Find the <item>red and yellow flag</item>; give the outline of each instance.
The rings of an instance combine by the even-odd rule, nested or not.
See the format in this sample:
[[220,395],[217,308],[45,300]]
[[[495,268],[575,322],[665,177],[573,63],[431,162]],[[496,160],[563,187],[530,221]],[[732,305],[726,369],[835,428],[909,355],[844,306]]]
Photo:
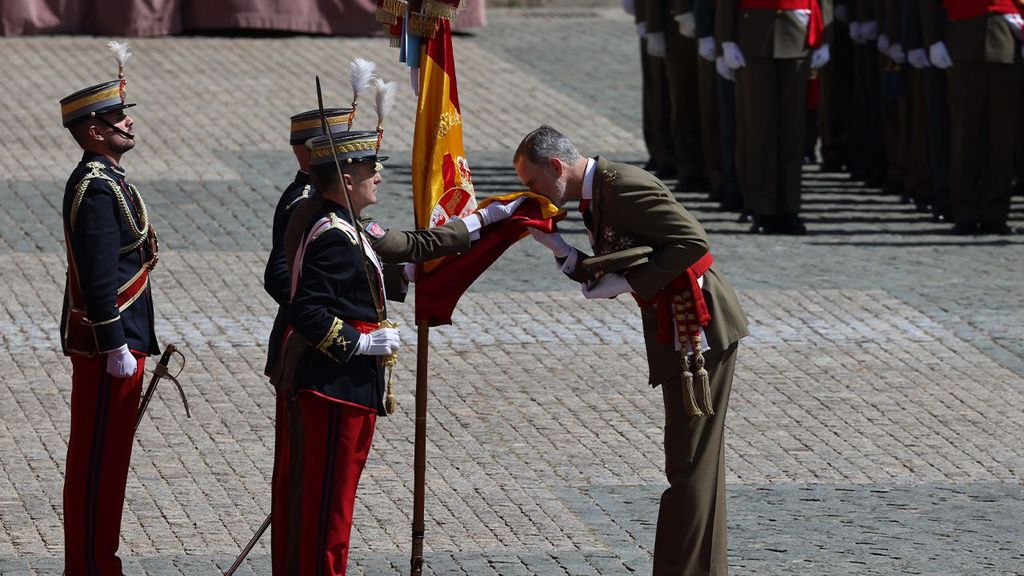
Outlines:
[[449,21],[441,18],[434,36],[426,42],[420,62],[420,87],[413,144],[412,173],[413,196],[416,224],[418,228],[426,228],[443,224],[452,217],[464,217],[476,210],[476,202],[469,164],[463,147],[462,118],[459,103]]
[[[441,225],[453,217],[464,218],[478,209],[469,165],[463,145],[462,118],[459,104],[449,19],[440,17],[434,34],[426,43],[420,58],[420,88],[413,145],[412,166],[413,200],[417,229]],[[509,219],[483,229],[479,238],[468,252],[422,264],[417,272],[415,313],[417,325],[424,321],[430,326],[450,324],[453,311],[460,297],[469,287],[507,248],[526,235],[530,227],[553,233],[557,221],[566,215],[546,198],[526,192],[488,198],[480,203],[509,202],[524,194],[528,198]]]

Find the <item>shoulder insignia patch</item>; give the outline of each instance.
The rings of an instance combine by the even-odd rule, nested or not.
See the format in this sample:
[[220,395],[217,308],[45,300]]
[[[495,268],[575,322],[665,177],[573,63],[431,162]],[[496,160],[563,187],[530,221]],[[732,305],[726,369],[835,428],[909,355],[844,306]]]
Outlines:
[[364,231],[376,239],[381,239],[385,235],[387,231],[380,226],[376,221],[372,221],[364,227]]

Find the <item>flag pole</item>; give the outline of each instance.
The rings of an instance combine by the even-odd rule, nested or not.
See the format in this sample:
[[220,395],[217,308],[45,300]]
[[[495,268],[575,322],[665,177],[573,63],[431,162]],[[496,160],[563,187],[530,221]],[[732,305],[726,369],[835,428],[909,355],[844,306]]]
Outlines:
[[412,530],[411,567],[411,576],[421,576],[423,564],[423,545],[425,533],[424,505],[425,499],[426,428],[427,420],[429,324],[425,319],[417,324],[417,360],[415,414],[414,486],[414,504]]

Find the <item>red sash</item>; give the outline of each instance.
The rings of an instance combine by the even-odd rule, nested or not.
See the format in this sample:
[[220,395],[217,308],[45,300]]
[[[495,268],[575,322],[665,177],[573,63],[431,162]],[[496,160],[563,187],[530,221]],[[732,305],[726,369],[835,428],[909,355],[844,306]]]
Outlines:
[[943,0],[943,5],[946,10],[948,19],[952,21],[956,21],[974,18],[990,14],[1009,14],[1022,13],[1022,8],[1015,4],[1014,0]]
[[743,10],[810,10],[810,17],[807,42],[812,49],[820,47],[824,39],[824,22],[819,2],[815,0],[740,0],[739,8]]
[[640,298],[634,294],[635,299],[640,307],[644,308],[656,305],[657,317],[657,339],[661,342],[669,342],[676,333],[676,326],[672,311],[673,296],[685,290],[689,291],[693,297],[694,308],[692,312],[694,317],[701,327],[707,326],[711,319],[698,279],[708,270],[713,263],[713,257],[709,251],[682,274],[663,287],[653,298],[646,300]]

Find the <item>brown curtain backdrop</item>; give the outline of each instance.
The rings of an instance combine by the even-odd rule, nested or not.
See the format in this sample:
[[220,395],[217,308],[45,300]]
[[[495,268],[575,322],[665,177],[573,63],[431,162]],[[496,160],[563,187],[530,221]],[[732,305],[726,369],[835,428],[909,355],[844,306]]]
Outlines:
[[[186,32],[217,30],[272,30],[288,32],[337,35],[377,35],[381,27],[375,20],[376,0],[0,0],[0,35],[8,36],[38,34],[89,34],[130,37],[171,35]],[[461,30],[486,25],[486,0],[467,0],[467,5],[456,21],[455,28]]]

